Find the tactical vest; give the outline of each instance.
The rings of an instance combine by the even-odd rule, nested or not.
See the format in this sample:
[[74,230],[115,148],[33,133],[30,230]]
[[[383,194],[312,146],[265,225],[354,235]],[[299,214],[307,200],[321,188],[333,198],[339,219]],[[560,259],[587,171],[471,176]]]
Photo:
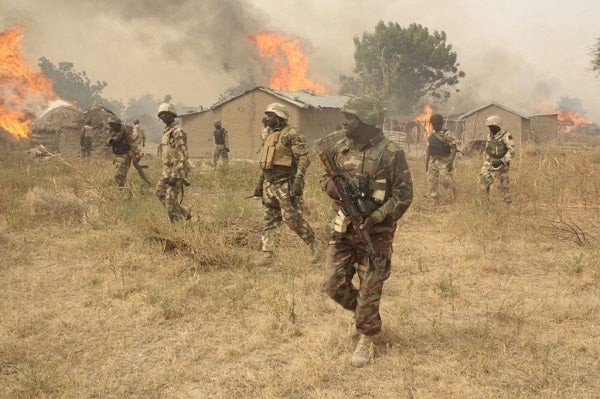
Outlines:
[[[441,135],[436,132],[432,132],[428,138],[428,142],[429,154],[432,156],[448,157],[451,153],[451,148],[447,141],[445,141]],[[446,131],[445,129],[441,132],[443,133]]]
[[265,170],[271,169],[275,166],[289,167],[293,166],[293,153],[291,149],[280,142],[280,138],[283,132],[291,129],[287,127],[282,131],[274,132],[267,136],[261,149],[259,159],[259,168]]
[[508,148],[504,142],[500,140],[504,135],[503,133],[497,140],[495,137],[489,138],[486,142],[485,147],[485,151],[487,155],[493,158],[501,158],[505,156],[508,151]]
[[[363,200],[365,217],[381,206],[389,196],[387,176],[387,169],[381,167],[381,162],[383,153],[390,140],[386,138],[381,138],[374,146],[367,156],[365,153],[358,168],[356,177],[350,179],[364,196]],[[368,176],[368,181],[364,181],[366,176]]]
[[219,129],[215,129],[214,132],[215,144],[220,145],[224,145],[225,143],[225,129],[223,128],[217,128]]
[[126,137],[125,128],[120,131],[112,135],[113,141],[111,145],[113,154],[118,155],[123,155],[129,152],[131,148],[129,143]]

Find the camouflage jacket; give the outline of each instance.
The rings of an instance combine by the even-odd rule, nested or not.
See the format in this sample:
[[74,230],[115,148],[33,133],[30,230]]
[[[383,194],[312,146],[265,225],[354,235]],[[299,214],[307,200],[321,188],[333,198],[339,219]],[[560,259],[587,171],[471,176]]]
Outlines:
[[486,139],[486,147],[491,140],[504,144],[506,148],[506,154],[501,158],[496,158],[489,155],[484,151],[484,161],[489,162],[495,159],[501,159],[505,165],[514,157],[515,153],[515,144],[513,138],[507,130],[501,130],[497,133],[493,135],[490,131]]
[[186,178],[190,168],[188,158],[187,135],[175,121],[171,125],[167,126],[163,132],[158,152],[161,157],[163,164],[163,177]]
[[[430,132],[427,139],[427,154],[432,157],[441,158],[449,156],[451,151],[451,147],[456,145],[456,140],[452,132],[445,129],[441,129],[443,130],[435,132]],[[446,155],[438,154],[440,150],[448,152]]]
[[[376,224],[372,232],[394,231],[396,227],[396,222],[406,211],[412,202],[413,196],[413,187],[411,175],[404,151],[396,144],[385,137],[381,130],[378,135],[362,148],[357,148],[353,139],[347,138],[342,139],[333,146],[333,159],[337,166],[355,186],[359,186],[358,178],[361,173],[368,173],[371,191],[370,195],[375,198],[370,205],[372,210],[369,215]],[[333,201],[332,224],[342,205],[337,201]],[[331,176],[326,173],[321,177],[321,187],[325,190]],[[382,190],[382,195],[375,195],[377,190]]]
[[[308,147],[304,135],[295,128],[290,126],[286,126],[279,130],[271,131],[264,141],[260,153],[259,166],[262,170],[260,181],[268,180],[272,182],[286,178],[293,177],[297,180],[303,181],[310,163]],[[268,155],[267,147],[272,147],[274,153]],[[264,165],[265,161],[273,163],[270,166]]]

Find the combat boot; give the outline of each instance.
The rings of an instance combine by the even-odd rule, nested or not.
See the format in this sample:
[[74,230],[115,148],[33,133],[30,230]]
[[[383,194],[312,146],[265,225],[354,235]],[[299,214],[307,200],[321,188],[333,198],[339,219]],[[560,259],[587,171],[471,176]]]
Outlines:
[[370,362],[370,357],[371,351],[373,344],[372,337],[360,334],[360,338],[356,348],[352,356],[351,361],[351,365],[355,367],[362,367],[366,365]]
[[270,251],[263,251],[261,255],[257,256],[252,262],[253,267],[254,266],[267,266],[273,264],[275,259],[274,258],[273,253]]
[[308,245],[310,245],[311,255],[311,263],[314,264],[318,263],[324,256],[325,255],[324,244],[320,239],[315,237],[313,241]]

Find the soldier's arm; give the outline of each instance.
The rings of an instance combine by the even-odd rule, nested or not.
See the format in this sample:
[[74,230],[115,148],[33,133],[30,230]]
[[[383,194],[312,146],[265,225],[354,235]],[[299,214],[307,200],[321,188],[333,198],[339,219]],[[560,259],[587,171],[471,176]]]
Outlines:
[[388,198],[381,207],[376,210],[369,215],[373,219],[375,223],[379,223],[389,216],[397,219],[403,215],[409,207],[412,202],[413,196],[413,187],[411,174],[407,163],[404,151],[400,148],[393,156],[387,166],[388,172],[387,174],[391,188],[390,194]]

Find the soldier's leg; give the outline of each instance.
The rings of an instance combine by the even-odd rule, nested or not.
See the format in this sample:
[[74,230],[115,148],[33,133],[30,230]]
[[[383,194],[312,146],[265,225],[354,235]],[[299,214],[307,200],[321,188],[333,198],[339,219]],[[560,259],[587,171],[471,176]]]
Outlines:
[[229,158],[227,150],[223,149],[222,152],[222,154],[223,162],[227,164],[229,160]]
[[380,301],[382,293],[384,281],[388,278],[391,270],[391,260],[393,237],[393,233],[387,233],[376,237],[372,237],[376,255],[376,265],[371,266],[365,252],[360,252],[361,256],[357,260],[357,272],[359,276],[360,286],[357,299],[356,318],[356,324],[359,331],[368,336],[374,335],[380,332],[382,323],[379,311]]
[[344,308],[355,312],[357,305],[358,290],[352,282],[353,277],[356,271],[355,268],[356,253],[351,241],[343,238],[338,238],[331,242],[327,249],[326,262],[326,275],[322,287],[323,292]]
[[188,220],[191,216],[187,210],[183,208],[180,204],[180,198],[182,191],[182,184],[184,184],[180,182],[175,185],[166,185],[166,191],[165,202],[169,219],[172,223],[181,220]]
[[502,198],[505,203],[510,204],[512,201],[509,183],[509,179],[508,168],[501,170],[498,174],[498,188],[502,195]]
[[481,169],[478,177],[479,189],[480,194],[486,197],[489,193],[491,184],[492,186],[494,180],[490,171],[489,170],[489,163],[485,162]]
[[262,247],[262,251],[272,253],[276,247],[277,233],[277,229],[282,222],[282,215],[277,192],[277,185],[268,182],[264,184],[263,197],[263,233],[261,239]]
[[303,215],[302,208],[295,203],[295,199],[289,197],[286,192],[280,199],[281,212],[283,220],[289,228],[293,231],[307,244],[313,243],[315,237],[314,232],[308,222],[304,219]]
[[117,168],[114,179],[118,187],[124,187],[129,166],[128,162],[129,158],[125,156],[116,156],[113,162]]
[[438,194],[439,174],[439,166],[435,160],[431,160],[428,170],[427,175],[428,189],[429,187],[428,198],[436,198]]

